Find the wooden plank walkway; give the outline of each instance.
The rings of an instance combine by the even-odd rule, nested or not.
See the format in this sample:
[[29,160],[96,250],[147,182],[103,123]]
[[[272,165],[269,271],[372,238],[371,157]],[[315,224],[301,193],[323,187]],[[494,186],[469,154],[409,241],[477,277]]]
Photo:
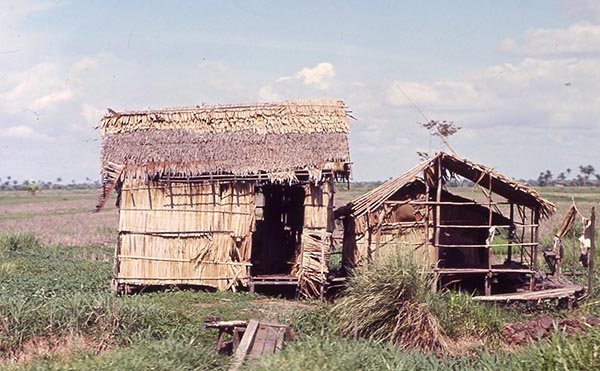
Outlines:
[[484,301],[504,301],[508,302],[513,301],[527,301],[564,298],[573,298],[584,291],[583,286],[574,285],[566,286],[566,287],[519,293],[500,294],[487,296],[477,296],[473,297],[473,300]]

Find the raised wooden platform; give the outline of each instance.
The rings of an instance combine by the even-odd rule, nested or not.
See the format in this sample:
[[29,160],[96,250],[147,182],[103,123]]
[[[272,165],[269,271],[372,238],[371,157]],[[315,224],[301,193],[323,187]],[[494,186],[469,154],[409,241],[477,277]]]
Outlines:
[[251,276],[249,280],[249,288],[251,293],[255,293],[255,286],[263,285],[264,286],[277,286],[281,285],[296,286],[298,285],[298,278],[294,276],[281,274],[282,275],[265,275]]
[[575,285],[571,285],[560,288],[555,288],[535,291],[493,295],[485,296],[477,296],[473,297],[473,300],[484,301],[506,302],[521,301],[533,301],[551,299],[558,299],[563,298],[574,299],[583,293],[585,289],[581,286]]

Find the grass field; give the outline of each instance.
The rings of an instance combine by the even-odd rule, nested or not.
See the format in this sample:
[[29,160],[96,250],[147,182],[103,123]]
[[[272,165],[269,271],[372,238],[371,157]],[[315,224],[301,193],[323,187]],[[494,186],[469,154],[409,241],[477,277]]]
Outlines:
[[[150,369],[173,370],[202,369],[227,369],[230,359],[215,353],[216,332],[201,329],[204,316],[215,316],[225,319],[273,318],[292,325],[298,339],[279,354],[249,363],[244,368],[255,370],[297,370],[320,369],[328,370],[431,369],[591,369],[600,367],[600,333],[592,328],[584,334],[569,336],[558,333],[550,339],[519,347],[509,347],[503,341],[500,331],[505,322],[529,321],[539,314],[520,307],[503,308],[472,303],[463,295],[448,294],[440,299],[439,320],[446,334],[458,350],[449,355],[402,351],[386,342],[365,338],[355,341],[342,335],[335,315],[330,312],[330,305],[311,301],[294,301],[245,293],[167,290],[128,297],[114,297],[107,287],[112,273],[112,257],[118,217],[113,201],[99,214],[91,213],[98,195],[92,191],[45,191],[34,196],[21,192],[0,192],[0,368],[37,370],[48,369],[131,370]],[[543,232],[547,237],[559,223],[573,196],[581,211],[588,215],[591,205],[600,206],[600,193],[595,189],[550,188],[541,190],[543,194],[558,205],[558,214],[549,220]],[[582,303],[571,315],[550,306],[541,309],[555,318],[591,316],[600,316],[600,301],[591,300]],[[338,206],[367,191],[368,187],[358,186],[349,191],[341,189],[337,192]],[[458,189],[458,193],[466,197],[480,197],[470,189]]]

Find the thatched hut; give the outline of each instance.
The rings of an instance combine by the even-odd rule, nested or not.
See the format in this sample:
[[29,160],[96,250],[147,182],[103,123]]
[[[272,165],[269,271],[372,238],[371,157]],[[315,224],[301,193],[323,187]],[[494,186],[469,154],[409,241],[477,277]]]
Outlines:
[[[416,166],[404,174],[389,181],[335,211],[337,217],[343,221],[344,229],[342,261],[346,269],[362,264],[374,255],[383,254],[391,249],[404,249],[412,254],[419,264],[434,275],[434,291],[442,285],[457,284],[485,291],[486,295],[518,289],[520,279],[530,291],[534,289],[534,278],[537,268],[539,221],[555,212],[555,206],[540,196],[534,189],[508,178],[485,166],[442,152]],[[452,194],[446,186],[449,180],[458,177],[468,180],[484,191],[484,196],[477,200]],[[501,258],[492,254],[493,250],[506,252]]]
[[261,284],[298,285],[299,290],[308,295],[319,294],[326,279],[334,220],[333,215],[334,180],[349,177],[348,114],[342,101],[287,101],[282,103],[206,106],[132,112],[110,112],[101,119],[103,188],[97,210],[101,209],[112,189],[116,189],[119,212],[119,228],[114,267],[114,283],[120,291],[134,285],[160,285],[185,284],[209,286],[224,290]]

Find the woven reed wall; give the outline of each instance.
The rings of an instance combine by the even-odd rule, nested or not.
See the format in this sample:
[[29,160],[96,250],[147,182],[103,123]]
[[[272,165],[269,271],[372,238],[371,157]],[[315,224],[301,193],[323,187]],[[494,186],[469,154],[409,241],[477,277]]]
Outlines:
[[[391,206],[385,205],[372,212],[364,214],[356,219],[350,215],[344,226],[343,253],[343,265],[347,267],[354,267],[365,263],[371,257],[382,256],[396,249],[406,250],[412,254],[417,265],[430,268],[435,259],[435,249],[430,242],[433,235],[433,227],[427,231],[423,222],[426,212],[426,208],[413,206],[412,211],[414,218],[410,221],[396,219],[399,214],[395,213],[403,206],[399,205]],[[398,222],[415,223],[412,225],[397,225]],[[429,220],[432,220],[432,213],[430,209]],[[423,196],[419,196],[416,200],[423,200]]]
[[291,273],[299,278],[298,290],[306,296],[315,296],[320,294],[320,290],[326,281],[332,244],[332,234],[334,227],[334,188],[333,179],[329,179],[320,185],[309,184],[305,187],[304,214],[304,221],[300,249],[296,255],[296,263]]
[[119,245],[117,249],[115,270],[117,283],[144,284],[192,284],[212,286],[223,290],[246,284],[246,267],[250,264],[251,235],[254,230],[254,186],[250,183],[207,183],[187,184],[183,183],[161,184],[153,181],[148,184],[135,180],[127,180],[121,191],[119,230]]
[[[417,265],[429,269],[435,258],[435,250],[432,244],[426,243],[425,227],[417,227],[413,228],[384,230],[380,232],[379,248],[376,247],[376,229],[371,237],[371,246],[369,249],[368,234],[356,235],[356,248],[351,249],[346,264],[350,263],[350,266],[357,266],[365,263],[368,259],[369,255],[373,257],[380,257],[399,249],[411,253],[413,256]],[[430,238],[433,229],[430,229]]]

